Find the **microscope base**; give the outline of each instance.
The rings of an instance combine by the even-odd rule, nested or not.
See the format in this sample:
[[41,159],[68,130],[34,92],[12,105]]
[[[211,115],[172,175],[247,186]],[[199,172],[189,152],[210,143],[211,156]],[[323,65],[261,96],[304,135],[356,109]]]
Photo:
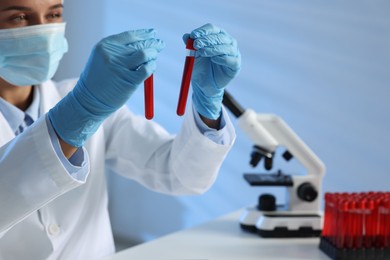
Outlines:
[[296,238],[319,237],[321,234],[322,230],[318,230],[314,229],[311,227],[302,227],[297,230],[290,230],[289,231],[287,227],[276,227],[275,229],[271,230],[265,230],[259,229],[255,226],[250,225],[240,224],[240,227],[245,231],[252,233],[256,233],[260,236],[266,238]]
[[315,214],[304,214],[290,213],[277,214],[279,213],[268,213],[261,216],[258,220],[256,224],[256,229],[258,234],[263,237],[270,238],[290,238],[297,237],[301,238],[308,237],[320,237],[322,230],[322,216]]
[[257,233],[257,229],[255,225],[248,225],[241,223],[240,224],[241,229],[243,229],[245,231],[252,233]]
[[307,237],[317,237],[321,235],[322,227],[322,216],[318,214],[294,213],[287,211],[282,211],[278,210],[270,212],[260,211],[253,207],[245,209],[242,214],[240,220],[240,225],[243,230],[253,233],[256,233],[265,238],[273,238],[280,237],[278,238]]
[[299,229],[295,230],[290,230],[286,227],[277,227],[273,230],[265,230],[257,229],[257,233],[262,237],[267,238],[302,238],[319,237],[321,234],[322,230],[316,230],[311,227],[300,227]]

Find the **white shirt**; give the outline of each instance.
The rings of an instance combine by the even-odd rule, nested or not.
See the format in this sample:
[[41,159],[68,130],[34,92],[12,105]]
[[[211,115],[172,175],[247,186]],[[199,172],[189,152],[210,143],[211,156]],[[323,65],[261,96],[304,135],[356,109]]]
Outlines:
[[[171,135],[154,122],[133,114],[125,106],[108,118],[93,136],[88,140],[83,148],[85,157],[84,162],[88,173],[84,176],[72,176],[64,166],[54,148],[45,117],[41,116],[34,124],[16,137],[2,113],[0,113],[0,205],[0,259],[96,259],[115,252],[107,207],[107,191],[105,174],[116,173],[137,181],[150,189],[167,194],[198,194],[207,190],[213,183],[223,160],[233,144],[235,137],[234,129],[225,111],[222,113],[226,122],[224,144],[217,144],[201,133],[195,122],[193,112],[189,110],[183,123],[182,130],[175,136]],[[43,115],[71,90],[76,81],[56,83],[49,81],[37,87],[41,94],[40,110]]]

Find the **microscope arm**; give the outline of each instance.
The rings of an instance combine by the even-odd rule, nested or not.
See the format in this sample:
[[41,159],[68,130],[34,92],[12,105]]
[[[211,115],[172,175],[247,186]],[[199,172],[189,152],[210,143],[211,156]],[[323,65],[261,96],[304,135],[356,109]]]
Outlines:
[[272,136],[257,119],[257,115],[251,110],[245,110],[230,94],[230,93],[225,90],[223,99],[223,103],[237,118],[239,126],[254,144],[257,145],[266,151],[271,153],[274,152],[278,144],[276,140]]
[[225,92],[223,102],[224,104],[237,118],[238,125],[254,144],[270,152],[274,152],[278,146],[284,146],[307,170],[307,175],[317,175],[321,178],[325,171],[325,167],[322,162],[312,151],[284,121],[284,120],[276,115],[270,114],[259,114],[250,109],[244,110],[230,94],[226,90]]
[[[256,114],[252,109],[247,109],[242,116],[238,118],[238,124],[246,133],[256,145],[264,147],[274,151],[278,145],[284,147],[307,169],[307,175],[319,175],[320,179],[324,175],[325,167],[323,163],[286,123],[284,120],[277,116],[272,114]],[[262,136],[262,138],[268,142],[263,141],[256,136]],[[253,123],[254,119],[256,123]]]
[[318,195],[321,191],[321,184],[323,176],[325,172],[325,167],[323,163],[312,151],[278,115],[268,114],[260,114],[250,109],[243,109],[234,99],[229,93],[225,91],[223,103],[237,118],[238,125],[256,146],[273,155],[278,146],[286,148],[302,165],[307,171],[306,175],[301,175],[293,176],[294,187],[289,188],[289,197],[291,210],[306,211],[318,210],[320,206],[317,195],[307,199],[303,196],[299,194],[300,187],[307,183]]

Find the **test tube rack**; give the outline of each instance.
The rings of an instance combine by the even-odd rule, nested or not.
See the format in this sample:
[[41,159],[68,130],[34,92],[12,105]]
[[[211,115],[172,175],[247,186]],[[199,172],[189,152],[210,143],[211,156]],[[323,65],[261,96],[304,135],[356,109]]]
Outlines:
[[363,192],[359,193],[325,193],[325,199],[324,220],[323,229],[321,235],[319,248],[332,259],[337,260],[345,260],[390,259],[390,192]]

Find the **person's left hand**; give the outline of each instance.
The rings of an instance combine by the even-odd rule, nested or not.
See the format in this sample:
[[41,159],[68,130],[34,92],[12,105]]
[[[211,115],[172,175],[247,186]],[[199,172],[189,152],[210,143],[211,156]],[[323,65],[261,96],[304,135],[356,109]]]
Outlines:
[[194,39],[194,47],[196,50],[195,62],[191,81],[193,89],[193,104],[200,115],[210,119],[218,119],[221,113],[224,90],[227,85],[239,72],[241,65],[241,55],[238,48],[237,41],[225,31],[211,24],[207,24],[194,30],[189,34],[184,34],[183,39],[186,44],[188,38]]

